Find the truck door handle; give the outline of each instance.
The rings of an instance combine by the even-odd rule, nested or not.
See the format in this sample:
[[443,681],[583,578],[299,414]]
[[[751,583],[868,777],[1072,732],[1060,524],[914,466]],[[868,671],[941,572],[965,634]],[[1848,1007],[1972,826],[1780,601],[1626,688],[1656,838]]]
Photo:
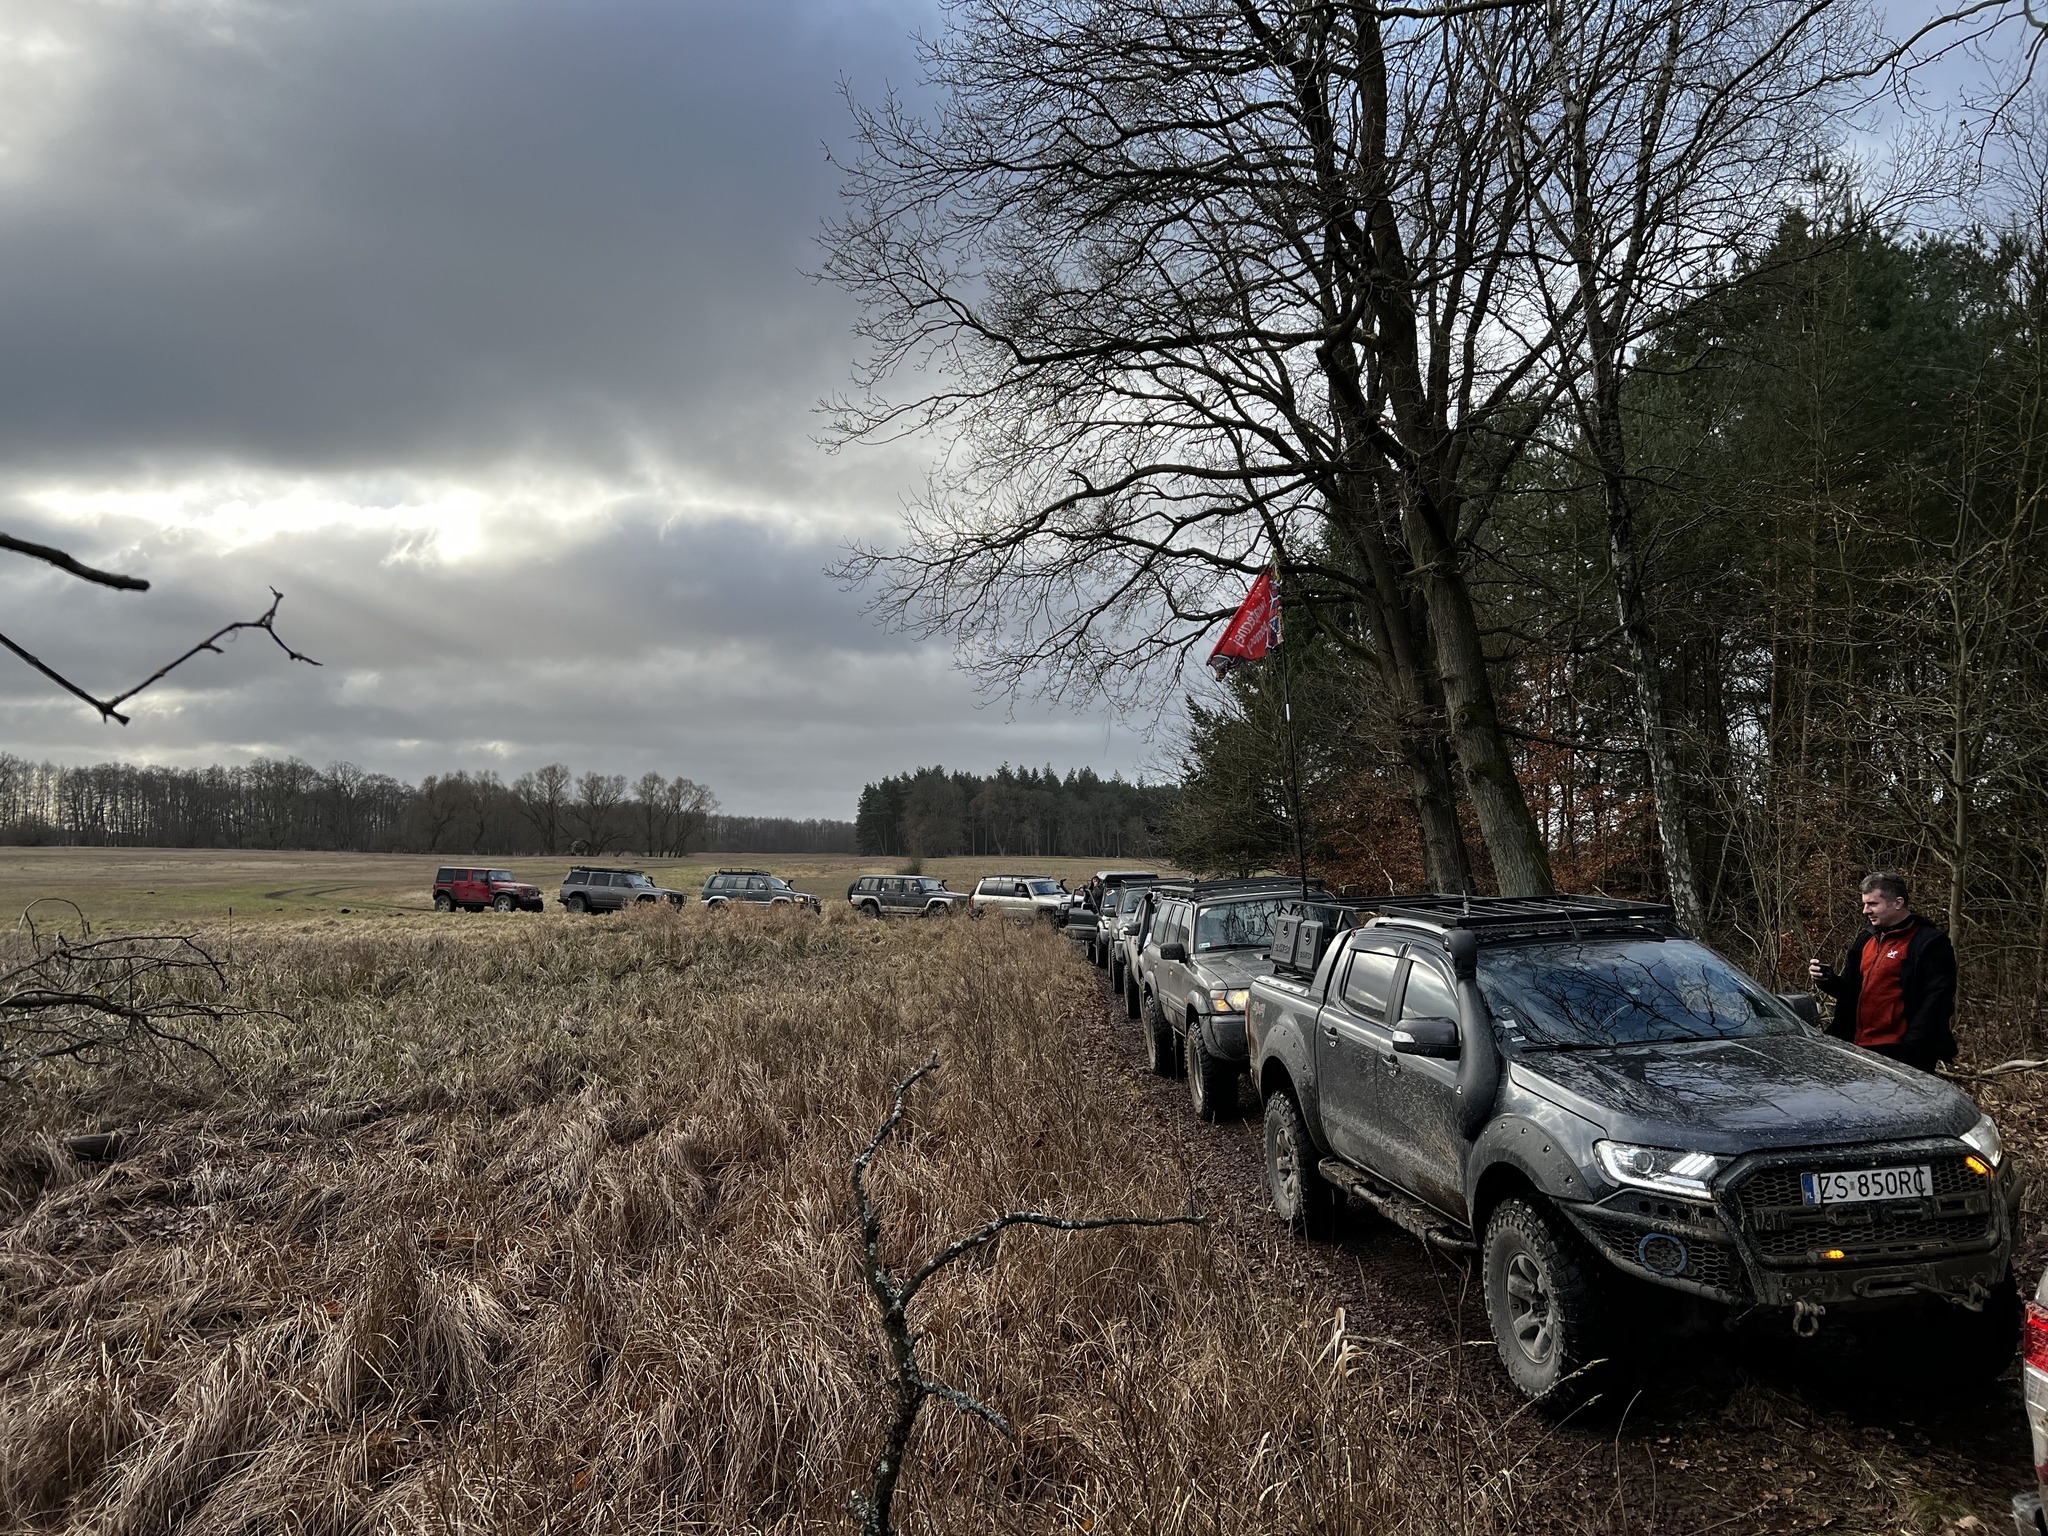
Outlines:
[[1333,1025],[1325,1025],[1326,1040],[1333,1045],[1339,1042],[1341,1037],[1338,1028]]

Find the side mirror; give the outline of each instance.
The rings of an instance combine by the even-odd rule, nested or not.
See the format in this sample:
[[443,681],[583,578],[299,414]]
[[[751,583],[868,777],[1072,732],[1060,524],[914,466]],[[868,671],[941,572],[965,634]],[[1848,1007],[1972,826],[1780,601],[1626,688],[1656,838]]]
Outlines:
[[1779,994],[1777,999],[1805,1022],[1817,1029],[1822,1028],[1822,1022],[1818,997],[1811,993]]
[[1402,1020],[1393,1027],[1392,1044],[1396,1054],[1447,1059],[1455,1058],[1460,1054],[1459,1029],[1456,1021],[1445,1017],[1419,1017]]
[[1160,946],[1159,957],[1162,961],[1180,963],[1185,963],[1189,957],[1186,948],[1182,943],[1174,942]]

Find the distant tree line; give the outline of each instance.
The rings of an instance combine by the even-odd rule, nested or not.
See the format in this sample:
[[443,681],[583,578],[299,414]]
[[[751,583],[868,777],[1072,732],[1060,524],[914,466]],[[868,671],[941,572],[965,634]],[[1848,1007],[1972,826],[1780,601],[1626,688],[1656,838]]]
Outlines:
[[713,815],[707,820],[701,845],[703,851],[717,853],[801,854],[854,854],[857,850],[855,824],[846,820]]
[[685,777],[647,773],[637,779],[551,764],[506,781],[493,771],[429,775],[416,786],[343,762],[321,770],[295,758],[263,759],[232,767],[170,768],[111,763],[66,768],[0,753],[0,841],[16,844],[301,849],[494,855],[628,852],[673,858],[697,849],[770,852],[852,851],[854,829],[846,822],[720,816],[711,790]]
[[932,766],[865,785],[859,802],[855,832],[859,853],[890,856],[943,857],[956,854],[1009,856],[1138,858],[1155,856],[1159,849],[1158,830],[1178,799],[1177,787],[1101,778],[1090,768],[1071,769],[1063,778],[1051,765],[1039,771],[1005,765],[989,777]]

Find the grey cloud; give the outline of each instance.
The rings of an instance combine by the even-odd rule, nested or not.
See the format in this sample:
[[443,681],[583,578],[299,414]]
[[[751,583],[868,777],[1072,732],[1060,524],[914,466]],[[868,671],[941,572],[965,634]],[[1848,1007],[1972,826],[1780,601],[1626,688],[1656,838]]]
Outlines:
[[942,647],[912,645],[879,630],[819,574],[833,547],[747,521],[661,520],[648,508],[531,563],[387,561],[389,537],[335,528],[221,554],[204,540],[142,536],[139,549],[159,588],[146,596],[87,590],[62,578],[0,567],[0,599],[9,628],[45,637],[45,657],[96,687],[125,684],[220,621],[261,610],[268,579],[288,592],[279,627],[294,644],[325,663],[319,671],[289,664],[258,635],[242,635],[223,658],[203,657],[159,693],[139,699],[134,726],[110,728],[24,671],[0,671],[0,738],[72,762],[123,756],[182,762],[290,752],[321,762],[342,758],[408,777],[465,766],[516,772],[553,759],[612,771],[684,773],[713,785],[728,808],[742,813],[847,816],[862,781],[924,761],[987,769],[1004,759],[1141,770],[1151,751],[1119,730],[1105,753],[1103,719],[977,707]]
[[[16,0],[9,19],[73,45],[49,89],[0,105],[0,464],[0,524],[152,578],[145,597],[97,591],[16,561],[0,562],[0,626],[88,685],[109,692],[282,587],[284,632],[325,667],[290,667],[256,635],[195,663],[115,729],[0,655],[0,742],[68,762],[121,757],[190,763],[286,752],[402,774],[540,763],[690,773],[743,813],[848,816],[861,781],[924,761],[987,769],[1006,759],[1135,769],[1150,751],[1096,717],[977,707],[944,652],[882,633],[824,575],[844,526],[883,536],[922,451],[820,453],[813,402],[843,383],[856,347],[846,300],[803,277],[836,186],[820,145],[845,138],[842,76],[870,96],[915,74],[908,34],[933,16],[931,0],[246,0],[84,7],[65,0]],[[443,561],[429,536],[366,517],[230,547],[204,531],[114,514],[56,516],[22,497],[55,486],[86,492],[165,484],[290,486],[369,507],[400,505],[423,482],[468,487],[496,507],[481,551]],[[534,485],[580,485],[588,516],[518,512]]]
[[382,460],[461,467],[515,451],[615,468],[650,450],[758,488],[766,475],[803,489],[821,477],[807,407],[841,379],[851,348],[845,302],[802,277],[833,182],[818,146],[845,133],[836,74],[880,77],[907,64],[906,32],[923,6],[536,0],[361,3],[226,6],[220,25],[185,7],[124,7],[95,14],[98,80],[72,120],[40,147],[37,175],[0,196],[0,356],[0,444],[17,466],[219,453],[258,463],[337,467]]

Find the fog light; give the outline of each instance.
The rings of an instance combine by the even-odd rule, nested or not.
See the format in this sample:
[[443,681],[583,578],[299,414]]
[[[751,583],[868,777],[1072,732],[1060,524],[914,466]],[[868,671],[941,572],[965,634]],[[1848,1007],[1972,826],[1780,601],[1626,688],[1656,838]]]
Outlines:
[[1829,1261],[1839,1261],[1847,1258],[1846,1252],[1838,1248],[1832,1248],[1822,1252],[1822,1258]]
[[1640,1239],[1637,1252],[1639,1262],[1653,1273],[1667,1277],[1676,1277],[1685,1270],[1688,1260],[1687,1248],[1680,1240],[1666,1234],[1652,1233]]

